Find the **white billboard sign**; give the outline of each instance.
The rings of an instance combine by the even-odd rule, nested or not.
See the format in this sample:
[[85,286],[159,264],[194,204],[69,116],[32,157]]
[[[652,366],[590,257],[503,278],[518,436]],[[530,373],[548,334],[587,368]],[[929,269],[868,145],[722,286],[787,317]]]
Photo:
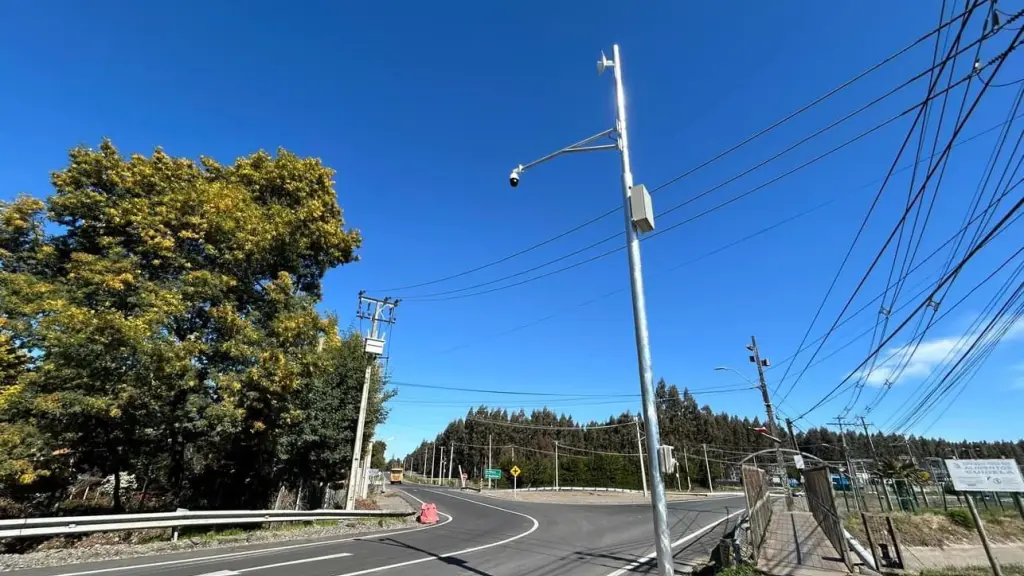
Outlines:
[[1024,492],[1024,480],[1015,459],[945,459],[946,466],[955,489],[961,491],[1002,492]]

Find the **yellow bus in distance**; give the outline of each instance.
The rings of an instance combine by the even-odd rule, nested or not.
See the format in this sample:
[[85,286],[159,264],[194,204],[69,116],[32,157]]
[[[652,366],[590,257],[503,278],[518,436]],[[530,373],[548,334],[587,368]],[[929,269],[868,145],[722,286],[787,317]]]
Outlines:
[[403,476],[404,471],[403,468],[392,468],[390,471],[390,484],[402,484]]

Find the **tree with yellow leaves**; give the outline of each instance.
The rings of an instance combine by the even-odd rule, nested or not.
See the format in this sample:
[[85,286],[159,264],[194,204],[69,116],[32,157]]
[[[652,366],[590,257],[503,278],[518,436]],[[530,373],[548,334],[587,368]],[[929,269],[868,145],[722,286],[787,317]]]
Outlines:
[[[317,314],[322,278],[329,269],[354,261],[362,239],[357,231],[346,228],[329,169],[318,161],[279,150],[275,157],[261,151],[225,166],[210,159],[173,158],[158,148],[151,156],[124,157],[106,140],[96,149],[72,148],[68,167],[51,175],[55,193],[44,202],[26,196],[0,206],[0,416],[0,443],[25,436],[39,439],[41,450],[60,450],[64,459],[45,458],[50,466],[114,476],[114,508],[121,508],[118,479],[127,471],[163,490],[180,504],[261,506],[274,485],[298,471],[324,479],[348,456],[339,438],[294,439],[317,432],[307,424],[322,417],[309,396],[330,381],[342,403],[357,398],[365,358],[350,351],[359,335],[338,336],[337,320]],[[0,486],[31,483],[42,473],[30,459],[0,456]],[[355,425],[353,415],[318,433],[342,436]],[[383,378],[377,379],[374,414],[383,418]],[[44,224],[49,221],[58,232],[46,235]]]

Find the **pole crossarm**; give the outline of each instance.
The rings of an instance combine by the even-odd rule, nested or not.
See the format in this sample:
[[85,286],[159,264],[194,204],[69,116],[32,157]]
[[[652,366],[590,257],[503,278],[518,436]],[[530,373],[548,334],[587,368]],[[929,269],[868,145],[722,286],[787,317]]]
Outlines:
[[547,155],[539,159],[523,165],[520,165],[513,171],[520,174],[531,168],[564,154],[570,153],[617,149],[619,144],[607,144],[591,146],[585,146],[588,144],[603,137],[615,134],[616,130],[613,128],[606,130]]

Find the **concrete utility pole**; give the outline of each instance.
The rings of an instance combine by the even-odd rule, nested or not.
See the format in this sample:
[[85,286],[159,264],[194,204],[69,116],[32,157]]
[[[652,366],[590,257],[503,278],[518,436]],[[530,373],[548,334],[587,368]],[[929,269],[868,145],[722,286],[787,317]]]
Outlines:
[[[648,190],[642,185],[634,186],[629,151],[625,96],[622,75],[622,62],[618,45],[614,45],[612,61],[602,54],[596,66],[599,74],[610,68],[614,75],[616,110],[616,119],[614,127],[527,164],[515,167],[510,176],[511,187],[517,187],[524,171],[563,154],[616,149],[620,152],[622,197],[624,206],[625,235],[629,269],[636,345],[642,400],[643,415],[647,429],[647,455],[651,470],[657,470],[660,438],[648,329],[639,239],[638,234],[654,231],[654,214]],[[661,474],[652,474],[651,489],[658,576],[674,576],[673,559],[663,480]],[[617,143],[590,145],[605,137],[612,137]]]
[[436,442],[431,442],[431,463],[430,470],[429,483],[433,484],[435,481],[434,470],[436,459]]
[[709,491],[713,494],[713,485],[711,473],[707,453],[707,444],[702,444],[705,462],[708,481],[709,483]]
[[843,454],[847,467],[855,502],[859,511],[863,511],[860,498],[859,490],[857,484],[856,472],[850,459],[847,442],[845,435],[845,423],[841,415],[836,417],[836,421],[828,424],[838,426],[840,430],[841,445]]
[[[492,436],[490,433],[488,436],[488,463],[487,465],[488,469],[492,468]],[[488,477],[487,481],[488,483],[488,489],[492,489],[491,478]]]
[[366,358],[366,366],[351,463],[348,475],[345,510],[354,510],[356,497],[359,490],[360,479],[359,471],[365,467],[367,463],[363,462],[362,454],[364,441],[364,430],[369,397],[369,391],[374,369],[377,365],[377,359],[384,353],[385,335],[381,330],[381,324],[391,325],[395,320],[395,310],[399,301],[386,298],[382,300],[365,296],[365,292],[360,291],[357,317],[371,321],[370,331],[364,340],[364,351]]
[[435,484],[440,485],[445,477],[445,465],[446,467],[445,450],[443,446],[441,449],[441,454],[439,474]]
[[554,442],[554,487],[557,492],[559,489],[559,478],[558,451],[558,447],[559,443],[556,439]]
[[688,460],[687,450],[687,446],[684,442],[683,447],[684,463],[687,474],[687,482],[688,486],[687,491],[692,491],[692,487],[691,480],[689,473]]
[[452,477],[452,473],[454,466],[454,442],[450,446],[449,458],[448,467],[448,479],[450,484]]
[[[868,423],[863,415],[859,417],[863,430],[868,440],[869,445],[876,467],[879,465],[879,461],[876,449],[872,438],[868,428]],[[885,481],[887,479],[879,477],[879,482],[883,490],[889,511],[893,511],[893,507],[889,493]]]
[[638,454],[640,466],[640,472],[643,492],[645,499],[648,495],[648,491],[646,473],[645,469],[642,445],[641,434],[639,424],[639,419],[635,417],[634,422],[636,429],[638,449]]
[[789,486],[788,477],[783,453],[779,442],[780,436],[776,423],[774,410],[764,375],[764,368],[770,365],[769,360],[760,358],[755,336],[751,335],[751,344],[746,347],[752,354],[748,359],[757,366],[759,381],[759,387],[765,407],[768,421],[767,427],[775,445],[775,453],[780,476],[780,481],[786,489],[786,502],[787,510],[792,511],[793,507],[792,491]]

